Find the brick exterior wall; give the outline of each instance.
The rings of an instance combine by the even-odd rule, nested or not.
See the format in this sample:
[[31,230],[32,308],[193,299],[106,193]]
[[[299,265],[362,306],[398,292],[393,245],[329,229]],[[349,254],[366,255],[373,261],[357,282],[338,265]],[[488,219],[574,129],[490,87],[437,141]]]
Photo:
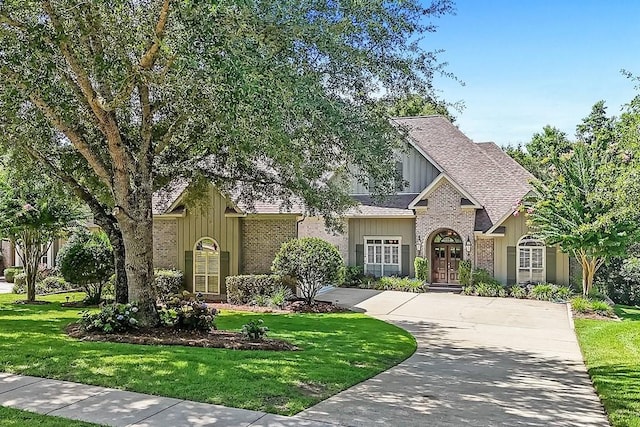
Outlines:
[[240,270],[242,274],[266,274],[270,273],[271,264],[277,252],[283,243],[296,237],[296,217],[286,218],[263,219],[246,218],[241,222],[242,244],[242,256]]
[[420,237],[424,243],[422,254],[431,260],[431,240],[435,232],[444,229],[450,229],[457,232],[465,245],[468,236],[472,245],[470,254],[468,256],[465,248],[463,251],[463,259],[469,259],[474,260],[474,256],[475,246],[474,241],[475,213],[475,209],[462,209],[461,204],[461,195],[452,184],[443,179],[440,184],[428,197],[428,206],[423,208],[416,208],[416,235]]
[[494,273],[494,243],[493,239],[478,239],[476,242],[476,267],[486,269],[492,276]]
[[177,268],[178,259],[177,254],[177,224],[175,219],[167,220],[154,219],[153,224],[153,246],[154,268],[162,268],[173,269]]
[[349,247],[348,220],[343,220],[343,232],[340,234],[329,231],[325,228],[324,219],[320,217],[308,217],[298,224],[298,237],[316,237],[321,238],[336,246],[346,264],[349,258]]

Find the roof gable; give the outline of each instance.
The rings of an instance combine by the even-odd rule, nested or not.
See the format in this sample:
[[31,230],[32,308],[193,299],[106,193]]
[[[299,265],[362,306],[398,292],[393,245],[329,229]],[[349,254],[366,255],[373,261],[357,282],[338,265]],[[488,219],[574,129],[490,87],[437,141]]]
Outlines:
[[395,118],[394,120],[398,125],[406,127],[411,143],[425,153],[455,182],[471,196],[470,200],[474,200],[485,209],[487,217],[483,224],[483,232],[492,227],[511,210],[514,201],[522,197],[531,190],[530,182],[534,177],[493,143],[474,143],[447,119],[442,116]]
[[419,202],[426,198],[438,188],[444,180],[445,181],[449,182],[460,194],[462,198],[470,201],[470,204],[465,204],[465,207],[481,208],[482,207],[478,201],[469,193],[457,183],[446,173],[441,173],[438,177],[427,186],[420,194],[413,199],[409,205],[409,209],[413,209],[417,206]]

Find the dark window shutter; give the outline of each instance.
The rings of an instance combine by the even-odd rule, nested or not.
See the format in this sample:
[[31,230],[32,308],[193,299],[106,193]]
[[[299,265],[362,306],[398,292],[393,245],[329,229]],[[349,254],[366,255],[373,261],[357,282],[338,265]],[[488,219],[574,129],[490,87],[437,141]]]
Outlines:
[[230,254],[226,251],[220,251],[220,294],[226,294],[226,279],[229,275]]
[[185,263],[184,274],[186,285],[186,289],[191,292],[193,292],[193,251],[185,251]]
[[410,245],[402,245],[401,248],[401,275],[404,276],[409,276],[410,274]]
[[556,247],[546,247],[546,281],[549,283],[556,283],[556,264],[557,258]]
[[507,249],[507,285],[511,285],[515,284],[517,280],[516,269],[516,246],[508,246]]
[[356,244],[356,265],[359,266],[364,266],[364,244]]

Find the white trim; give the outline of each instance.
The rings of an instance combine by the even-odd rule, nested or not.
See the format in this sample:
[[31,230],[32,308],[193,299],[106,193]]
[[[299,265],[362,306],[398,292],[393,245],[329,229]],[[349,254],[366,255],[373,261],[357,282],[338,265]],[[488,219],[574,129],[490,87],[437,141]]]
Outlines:
[[[533,236],[527,234],[522,236],[521,236],[516,245],[516,282],[519,283],[533,282],[533,269],[532,265],[533,257],[533,249],[539,249],[542,251],[541,258],[542,264],[541,271],[542,278],[539,282],[541,283],[546,281],[546,246],[545,242]],[[520,267],[521,250],[528,250],[529,254],[528,280],[521,280],[520,274],[520,270],[525,268]],[[527,246],[520,246],[525,239],[541,243],[543,245]]]
[[454,186],[455,189],[463,196],[469,200],[474,204],[472,205],[465,205],[464,208],[471,209],[481,209],[482,205],[470,194],[466,191],[458,184],[447,173],[443,172],[431,182],[408,206],[409,209],[414,209],[417,203],[422,200],[434,191],[442,180],[445,179]]
[[[380,265],[380,277],[385,276],[385,265],[392,266],[397,266],[397,274],[402,275],[402,236],[373,236],[363,236],[364,257],[363,264],[364,273],[367,274],[368,246],[380,246],[382,251],[381,256],[381,262],[379,263],[374,262],[370,265]],[[384,263],[384,250],[385,246],[390,247],[397,247],[398,262],[397,264],[392,262],[388,263]],[[379,244],[368,244],[366,240],[380,240],[383,242]],[[384,240],[398,240],[397,244],[385,244]],[[374,250],[374,258],[375,256],[375,248]],[[392,256],[391,251],[389,256]]]
[[402,215],[363,215],[365,214],[359,215],[354,214],[352,215],[345,215],[341,218],[360,219],[415,219],[416,215],[412,214]]

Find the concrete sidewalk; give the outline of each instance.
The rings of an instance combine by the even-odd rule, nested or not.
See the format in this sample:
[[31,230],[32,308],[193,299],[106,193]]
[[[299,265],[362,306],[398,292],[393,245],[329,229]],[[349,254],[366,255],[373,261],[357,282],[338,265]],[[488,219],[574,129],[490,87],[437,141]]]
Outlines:
[[53,380],[34,377],[0,373],[0,405],[39,413],[95,423],[109,426],[154,427],[206,426],[243,427],[292,427],[296,426],[315,427],[335,427],[336,424],[309,420],[296,416],[292,417],[280,416],[257,411],[246,410],[124,391],[63,381]]

